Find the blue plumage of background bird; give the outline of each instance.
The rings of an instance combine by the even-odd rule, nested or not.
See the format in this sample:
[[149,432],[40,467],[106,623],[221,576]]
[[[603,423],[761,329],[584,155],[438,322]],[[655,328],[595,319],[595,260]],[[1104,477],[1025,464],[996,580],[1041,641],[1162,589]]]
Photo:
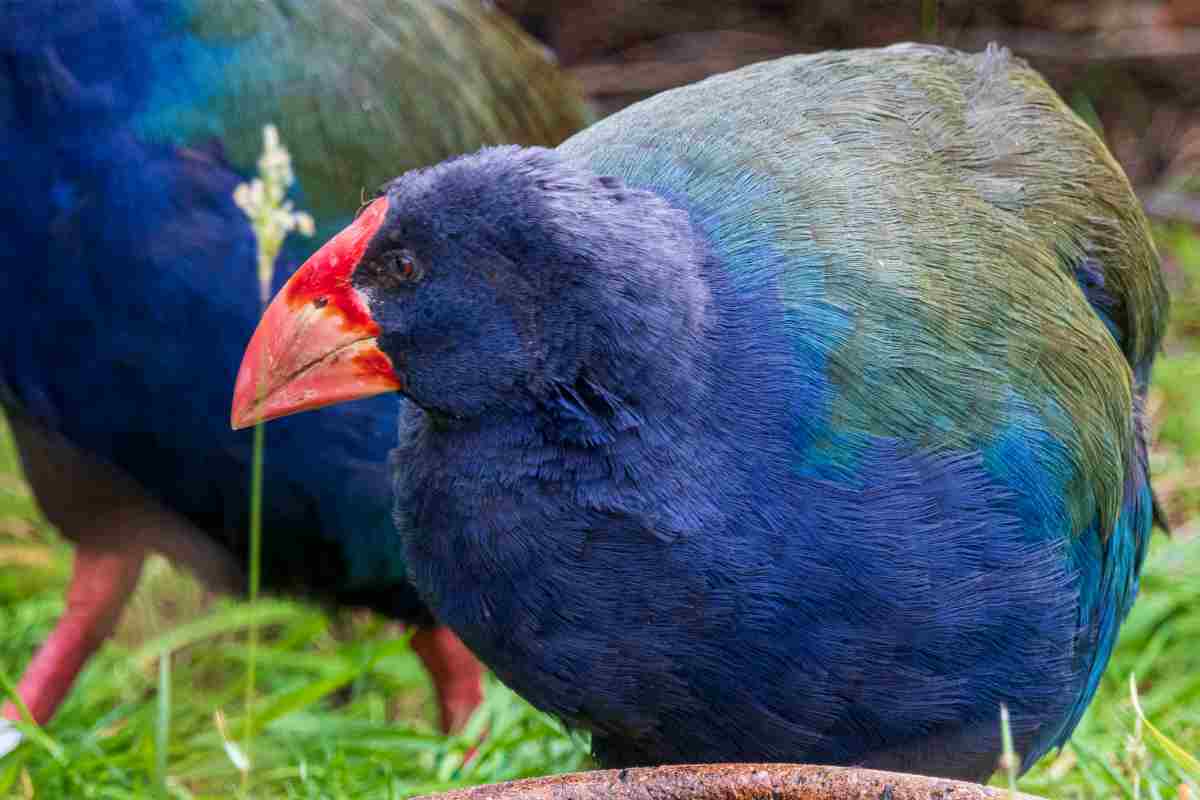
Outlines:
[[[980,780],[993,771],[1000,749],[999,705],[1007,704],[1025,766],[1067,739],[1093,694],[1136,590],[1154,512],[1142,415],[1147,379],[1163,330],[1168,301],[1145,219],[1123,173],[1097,137],[1030,68],[996,47],[977,55],[914,45],[773,60],[664,93],[611,116],[554,149],[495,148],[397,178],[353,225],[318,251],[273,301],[245,355],[232,417],[241,426],[358,394],[401,391],[401,444],[394,455],[398,527],[420,596],[506,682],[538,706],[589,732],[604,765],[761,760],[853,764]],[[292,391],[341,374],[362,384],[329,382],[327,394]],[[247,388],[269,386],[261,402]]]
[[[500,13],[473,2],[289,0],[90,0],[7,4],[0,39],[0,140],[7,190],[0,199],[0,290],[12,306],[0,319],[0,391],[29,479],[46,516],[76,545],[75,569],[63,618],[21,682],[21,694],[39,722],[49,718],[87,658],[111,630],[150,550],[159,551],[192,568],[213,587],[241,590],[247,544],[249,435],[229,431],[225,410],[241,351],[260,312],[252,231],[231,195],[253,170],[266,122],[279,125],[298,178],[296,198],[326,235],[351,220],[363,196],[402,166],[417,167],[491,143],[555,144],[583,125],[586,111],[577,91],[534,44]],[[263,586],[336,603],[366,606],[424,627],[422,655],[441,683],[443,723],[456,726],[479,698],[479,668],[453,636],[432,629],[433,619],[405,579],[405,562],[389,517],[390,487],[384,461],[395,439],[395,398],[380,398],[282,425],[266,437]],[[280,258],[276,287],[316,245],[293,235]]]

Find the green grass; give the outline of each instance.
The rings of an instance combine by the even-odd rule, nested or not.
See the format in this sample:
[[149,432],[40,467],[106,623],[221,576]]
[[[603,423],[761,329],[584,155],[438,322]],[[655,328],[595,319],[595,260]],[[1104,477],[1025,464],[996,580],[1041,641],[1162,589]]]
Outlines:
[[[436,734],[431,693],[418,662],[395,625],[365,613],[331,616],[304,604],[270,599],[253,605],[208,597],[190,578],[157,559],[151,563],[118,635],[93,661],[44,735],[27,741],[0,762],[0,796],[121,798],[151,796],[284,798],[393,797],[586,767],[586,750],[496,682],[489,683],[485,705],[461,737]],[[31,531],[18,523],[19,533],[5,538],[40,556],[0,568],[0,672],[12,682],[61,609],[69,552],[50,532],[35,524]],[[240,771],[226,749],[216,718],[223,711],[225,732],[240,737],[247,724],[255,731],[245,792]],[[248,721],[243,711],[248,655],[247,631],[252,623],[259,624],[255,705]],[[6,490],[2,505],[7,521],[37,519],[28,499]],[[491,732],[472,761],[463,767],[464,756],[486,728]],[[159,704],[163,677],[169,687],[170,704]]]
[[[0,797],[80,798],[181,797],[332,798],[392,797],[588,767],[584,745],[494,681],[489,686],[485,705],[463,736],[443,737],[435,732],[431,693],[418,663],[397,627],[365,613],[332,615],[302,604],[268,599],[254,606],[209,596],[189,578],[157,559],[151,563],[117,635],[88,667],[55,721],[0,762]],[[1152,405],[1157,441],[1151,461],[1178,534],[1172,540],[1155,537],[1140,596],[1094,702],[1067,748],[1046,758],[1018,783],[1020,789],[1052,798],[1182,798],[1181,785],[1191,780],[1191,798],[1200,798],[1200,775],[1189,773],[1188,755],[1200,753],[1200,532],[1200,240],[1181,230],[1165,230],[1161,237],[1171,268],[1175,306],[1172,334],[1156,376]],[[0,427],[0,667],[0,675],[11,684],[60,611],[70,551],[41,520],[21,479],[6,430]],[[250,624],[260,625],[254,704],[248,719],[244,710]],[[247,725],[254,733],[246,784],[220,732],[240,738]],[[1128,684],[1135,673],[1141,707],[1166,744],[1137,722]],[[491,734],[466,766],[464,757],[486,728]]]

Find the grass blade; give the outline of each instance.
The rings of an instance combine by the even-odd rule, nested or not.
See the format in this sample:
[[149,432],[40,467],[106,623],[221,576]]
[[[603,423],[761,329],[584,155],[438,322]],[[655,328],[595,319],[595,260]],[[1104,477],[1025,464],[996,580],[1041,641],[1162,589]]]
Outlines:
[[242,632],[256,626],[284,624],[315,612],[285,601],[268,601],[260,602],[253,606],[234,605],[189,623],[177,627],[145,643],[134,652],[132,657],[136,660],[148,664],[163,654],[177,651],[215,637]]
[[159,787],[164,796],[169,794],[167,783],[167,771],[170,722],[171,696],[171,653],[164,653],[158,660],[158,694],[156,734],[156,769]]
[[1149,720],[1143,712],[1139,699],[1135,675],[1131,673],[1129,681],[1131,699],[1135,712],[1156,743],[1175,763],[1181,770],[1188,774],[1191,779],[1200,781],[1200,759],[1198,759],[1157,729]]

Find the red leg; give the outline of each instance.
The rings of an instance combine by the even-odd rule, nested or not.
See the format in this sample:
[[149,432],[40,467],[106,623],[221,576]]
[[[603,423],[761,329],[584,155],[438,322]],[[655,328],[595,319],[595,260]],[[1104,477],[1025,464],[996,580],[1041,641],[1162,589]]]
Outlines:
[[457,732],[462,729],[483,698],[482,682],[483,668],[476,658],[448,627],[418,628],[411,639],[412,648],[419,656],[432,678],[437,696],[443,733]]
[[[126,552],[99,550],[80,545],[76,547],[72,577],[66,593],[66,608],[47,640],[43,643],[26,669],[18,686],[18,692],[35,720],[42,725],[51,718],[89,658],[112,633],[128,600],[137,584],[146,553],[138,547]],[[19,720],[21,715],[13,703],[5,702],[1,715],[6,719]]]

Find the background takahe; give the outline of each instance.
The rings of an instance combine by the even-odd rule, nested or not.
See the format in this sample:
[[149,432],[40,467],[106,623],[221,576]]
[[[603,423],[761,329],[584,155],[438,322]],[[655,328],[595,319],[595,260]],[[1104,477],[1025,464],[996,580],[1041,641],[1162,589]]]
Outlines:
[[[62,619],[25,674],[19,692],[39,722],[52,714],[90,653],[109,635],[150,551],[160,551],[222,589],[241,590],[247,549],[249,435],[229,431],[225,413],[238,359],[260,310],[253,236],[231,193],[254,168],[265,123],[276,122],[290,147],[298,179],[297,199],[327,235],[350,220],[362,197],[400,167],[416,167],[491,143],[555,144],[584,123],[583,102],[536,45],[499,13],[475,2],[426,3],[415,0],[256,2],[250,0],[92,0],[6,4],[0,39],[0,152],[7,186],[0,200],[0,292],[13,303],[0,318],[0,394],[32,486],[47,517],[76,545],[74,573]],[[263,574],[265,588],[376,610],[424,627],[415,640],[439,684],[444,726],[460,725],[479,697],[479,669],[460,643],[435,623],[404,578],[405,564],[390,519],[386,453],[395,441],[395,399],[381,398],[294,421],[266,437]],[[282,281],[315,245],[294,235],[287,244],[278,276]]]

